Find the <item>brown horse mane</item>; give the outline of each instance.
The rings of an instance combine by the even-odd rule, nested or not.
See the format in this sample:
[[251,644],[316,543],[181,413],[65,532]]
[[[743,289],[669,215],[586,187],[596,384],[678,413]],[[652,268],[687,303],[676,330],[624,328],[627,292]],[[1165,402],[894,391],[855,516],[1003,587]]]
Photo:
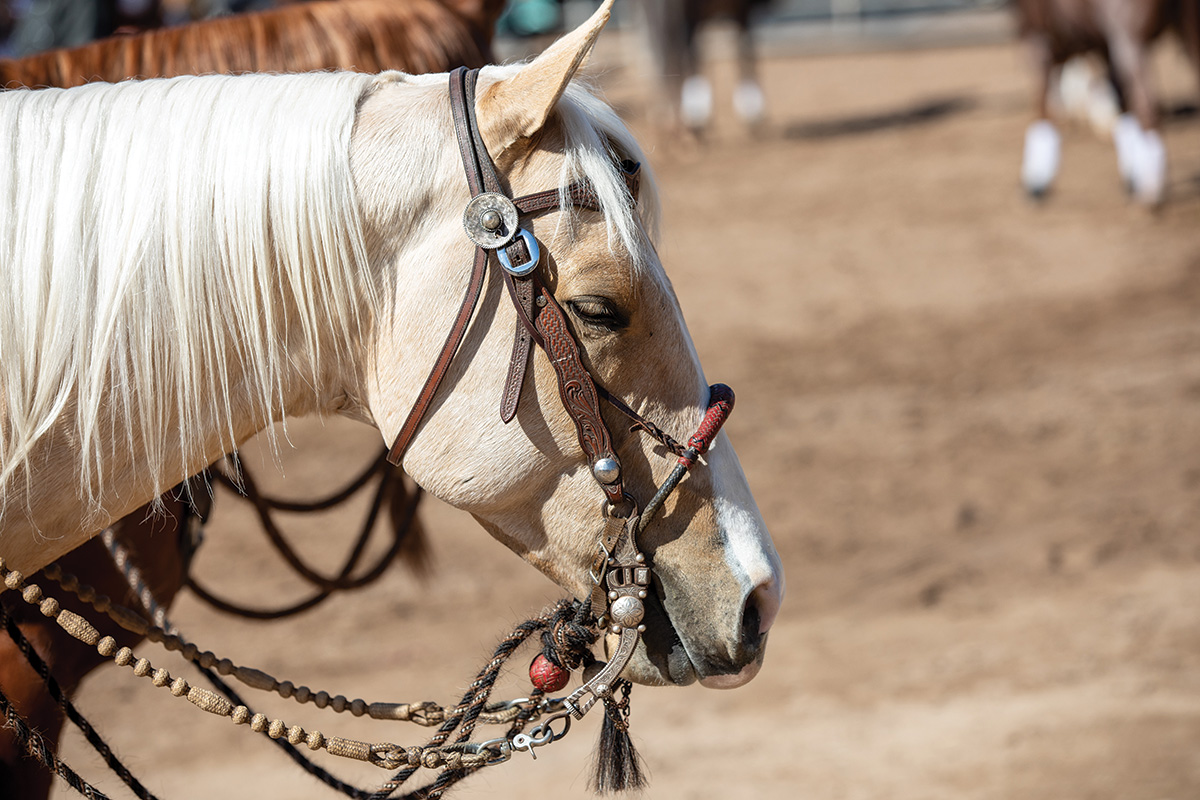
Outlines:
[[131,35],[113,37],[77,47],[53,50],[19,59],[0,59],[0,87],[70,87],[98,80],[114,82],[134,77],[171,77],[184,74],[263,72],[297,72],[334,69],[374,72],[391,69],[417,73],[445,70],[447,64],[481,66],[491,60],[491,32],[504,3],[493,0],[320,0]]

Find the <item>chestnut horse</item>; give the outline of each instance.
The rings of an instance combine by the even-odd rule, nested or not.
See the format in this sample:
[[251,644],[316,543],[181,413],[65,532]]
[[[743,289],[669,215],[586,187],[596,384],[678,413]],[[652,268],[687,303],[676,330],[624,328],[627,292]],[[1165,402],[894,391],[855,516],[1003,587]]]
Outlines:
[[1105,59],[1125,111],[1112,130],[1120,175],[1137,200],[1151,206],[1162,202],[1166,186],[1166,154],[1160,132],[1160,112],[1150,77],[1149,50],[1153,42],[1168,29],[1176,31],[1200,77],[1200,0],[1016,0],[1020,36],[1027,43],[1038,77],[1036,92],[1036,120],[1027,128],[1021,182],[1029,193],[1037,198],[1049,190],[1060,165],[1061,138],[1048,113],[1048,94],[1053,80],[1068,58],[1095,52]]
[[[492,30],[503,3],[498,0],[343,0],[288,6],[262,12],[220,18],[171,29],[111,38],[75,48],[49,51],[21,59],[0,60],[0,86],[72,86],[94,80],[116,81],[132,77],[165,77],[196,72],[304,71],[337,68],[373,72],[391,68],[411,72],[439,72],[458,66],[481,66],[491,60]],[[178,523],[189,516],[189,507],[177,491],[161,497],[154,508],[142,507],[115,524],[117,537],[132,550],[158,601],[167,605],[184,582],[191,537]],[[7,635],[0,631],[0,687],[54,747],[63,725],[63,713]],[[69,692],[104,659],[66,635],[53,623],[21,603],[9,604],[12,616],[54,671],[59,683]],[[99,539],[92,539],[64,558],[64,569],[131,608],[138,605]],[[19,750],[9,731],[0,731],[0,786],[25,799],[45,798],[52,777]],[[132,646],[133,636],[110,625],[104,631]],[[419,538],[421,530],[413,527],[406,536]]]
[[477,65],[491,61],[491,40],[496,20],[503,7],[503,0],[404,0],[324,0],[239,15],[220,17],[187,25],[102,40],[74,48],[49,51],[15,60],[0,60],[0,87],[68,87],[96,81],[114,82],[130,78],[169,77],[190,74],[262,72],[301,72],[325,69],[345,69],[371,73],[393,68],[412,73],[434,72],[458,65]]

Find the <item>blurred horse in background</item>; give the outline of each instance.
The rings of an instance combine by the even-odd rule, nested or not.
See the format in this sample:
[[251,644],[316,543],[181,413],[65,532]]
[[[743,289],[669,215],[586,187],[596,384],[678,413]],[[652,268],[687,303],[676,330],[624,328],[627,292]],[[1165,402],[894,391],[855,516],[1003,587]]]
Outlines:
[[708,125],[713,113],[713,93],[710,81],[702,72],[696,37],[703,24],[722,17],[732,19],[736,29],[737,67],[738,77],[732,100],[735,111],[741,120],[754,130],[765,120],[766,104],[758,73],[757,48],[751,28],[752,17],[770,0],[646,0],[642,3],[651,53],[659,81],[661,126],[670,131],[683,128],[699,136]]
[[[0,85],[7,87],[73,86],[97,80],[110,81],[199,73],[290,72],[337,69],[371,72],[393,69],[414,73],[447,71],[461,65],[477,67],[492,61],[491,36],[505,0],[341,0],[290,5],[266,11],[218,18],[179,27],[105,39],[74,48],[53,50],[20,59],[0,60]],[[112,526],[115,536],[133,554],[157,601],[167,605],[187,580],[188,560],[197,542],[186,521],[196,517],[179,491],[162,496],[156,509],[144,506]],[[94,649],[82,645],[22,602],[8,603],[11,616],[50,667],[66,692],[73,692],[85,675],[105,660]],[[0,634],[0,686],[22,714],[35,724],[52,747],[57,747],[64,714],[8,635]],[[141,605],[97,536],[61,560],[64,569],[130,609]],[[48,796],[52,775],[20,750],[8,730],[0,732],[0,795],[39,800]],[[417,501],[396,474],[390,512],[398,536],[403,507]],[[406,531],[402,552],[421,556],[423,531],[414,524]],[[98,625],[126,646],[137,642],[132,635],[101,619]],[[86,608],[68,603],[67,607],[81,614]]]
[[232,74],[261,71],[286,72],[338,69],[371,72],[396,69],[412,73],[438,72],[460,65],[481,65],[492,60],[491,41],[496,20],[503,9],[503,0],[328,0],[293,4],[270,10],[215,18],[192,24],[105,39],[77,47],[50,51],[14,60],[0,60],[0,86],[69,87],[89,82],[213,73]]
[[1050,118],[1048,97],[1052,85],[1067,60],[1093,52],[1104,59],[1123,112],[1112,129],[1120,176],[1138,201],[1155,206],[1163,200],[1166,187],[1166,154],[1160,132],[1160,114],[1150,75],[1149,48],[1167,29],[1176,31],[1200,78],[1200,0],[1016,0],[1019,33],[1029,49],[1038,77],[1036,88],[1036,120],[1027,128],[1022,169],[1022,183],[1029,193],[1038,198],[1047,192],[1056,176],[1061,158],[1061,137]]

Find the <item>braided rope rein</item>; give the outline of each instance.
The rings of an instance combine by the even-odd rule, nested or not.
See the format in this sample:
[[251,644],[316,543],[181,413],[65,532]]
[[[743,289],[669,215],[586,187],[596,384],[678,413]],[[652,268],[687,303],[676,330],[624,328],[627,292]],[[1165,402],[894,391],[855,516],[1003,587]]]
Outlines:
[[[585,663],[590,652],[587,648],[595,639],[586,629],[582,612],[577,608],[575,624],[568,626],[559,623],[542,632],[544,654],[559,666],[579,667]],[[373,793],[349,786],[315,764],[285,740],[277,738],[276,742],[300,766],[331,787],[353,798],[388,797],[412,774],[399,773],[380,790]],[[160,627],[173,631],[173,626],[165,622],[165,611],[148,590],[138,591],[144,583],[131,555],[114,536],[106,544],[114,561],[143,604],[145,611],[155,617]],[[510,719],[512,723],[504,738],[510,741],[531,721],[541,714],[542,704],[527,703],[519,705],[503,703],[489,705],[477,718],[478,722],[498,724]],[[439,797],[449,786],[467,776],[472,770],[448,771],[433,784],[408,796]],[[422,703],[408,720],[425,725],[451,721],[444,709],[431,703]],[[243,704],[235,692],[211,669],[196,664],[211,682],[233,702]],[[459,735],[456,743],[463,743],[470,733],[469,729]],[[438,732],[444,738],[455,726],[451,726],[443,732]],[[541,690],[535,690],[535,696],[541,696]],[[375,708],[383,704],[370,704]],[[335,710],[345,710],[334,705]],[[569,607],[564,604],[559,610]]]
[[[424,545],[414,531],[416,512],[423,495],[421,488],[414,484],[411,490],[406,488],[404,475],[386,462],[386,451],[341,489],[326,497],[310,502],[283,500],[264,494],[237,459],[236,453],[229,459],[233,470],[216,467],[209,475],[215,484],[231,492],[235,498],[250,504],[258,517],[263,532],[280,556],[300,578],[317,589],[313,594],[288,606],[270,609],[256,608],[223,598],[189,574],[185,583],[202,601],[225,613],[256,620],[275,620],[301,613],[318,605],[337,592],[362,588],[378,579],[407,546],[410,554],[415,554],[414,570],[424,570]],[[375,475],[379,478],[363,522],[353,545],[336,576],[324,576],[304,561],[288,541],[271,512],[277,511],[296,514],[327,511],[349,500],[366,487]],[[392,536],[386,552],[357,576],[352,575],[362,557],[380,516],[386,509],[392,520]]]
[[89,799],[100,800],[109,800],[108,796],[88,783],[68,765],[57,757],[52,749],[41,734],[31,728],[16,711],[11,702],[4,693],[0,690],[0,712],[4,717],[3,727],[11,732],[20,748],[44,766],[47,770],[61,778],[72,788]]
[[[115,755],[110,747],[70,701],[66,693],[51,673],[49,665],[41,658],[2,603],[0,603],[0,620],[9,636],[44,683],[50,695],[68,719],[80,729],[87,741],[111,769],[140,800],[158,800],[132,774]],[[6,717],[20,746],[50,770],[66,780],[70,786],[86,796],[99,793],[55,756],[42,736],[29,728],[12,707],[10,701],[0,693]]]
[[[407,720],[423,725],[442,724],[436,735],[424,746],[402,747],[389,742],[371,743],[325,734],[250,711],[248,707],[171,674],[144,658],[136,658],[130,647],[119,647],[111,636],[102,636],[86,619],[64,608],[35,584],[27,583],[20,572],[9,569],[0,557],[0,580],[75,638],[160,687],[168,687],[174,696],[185,697],[197,707],[275,739],[361,761],[386,769],[401,769],[373,798],[387,798],[420,768],[446,770],[432,785],[414,793],[421,797],[439,797],[447,788],[478,769],[507,760],[512,754],[511,737],[553,705],[536,691],[525,703],[488,705],[492,689],[506,660],[533,634],[542,630],[545,645],[563,637],[547,635],[566,620],[580,620],[587,611],[575,601],[563,600],[540,615],[517,626],[497,647],[493,657],[480,671],[457,706],[448,711],[435,704],[368,704],[296,687],[289,681],[279,682],[260,671],[240,667],[182,640],[82,585],[53,565],[45,571],[48,576],[60,575],[63,586],[74,585],[80,598],[106,613],[122,626],[183,655],[201,665],[234,676],[253,688],[276,691],[283,696],[359,715],[372,708],[374,718]],[[466,741],[479,723],[506,723],[511,725],[508,736],[479,744]],[[458,734],[452,744],[445,743],[457,728]],[[589,634],[587,644],[595,640],[595,634]]]
[[[340,694],[333,695],[326,691],[315,691],[304,685],[297,686],[290,680],[280,681],[264,671],[238,665],[209,651],[201,651],[197,645],[148,621],[137,613],[115,603],[86,584],[81,584],[75,575],[64,572],[58,564],[52,564],[42,570],[45,576],[128,631],[175,652],[202,669],[213,669],[222,676],[232,677],[249,688],[274,693],[302,704],[310,703],[321,709],[328,708],[337,713],[348,712],[355,716],[365,715],[378,720],[411,722],[426,727],[439,725],[459,713],[428,701],[417,703],[370,702],[359,699],[351,700]],[[517,716],[518,709],[510,703],[499,703],[485,708],[480,720],[487,724],[507,724]],[[0,578],[5,573],[0,565]]]

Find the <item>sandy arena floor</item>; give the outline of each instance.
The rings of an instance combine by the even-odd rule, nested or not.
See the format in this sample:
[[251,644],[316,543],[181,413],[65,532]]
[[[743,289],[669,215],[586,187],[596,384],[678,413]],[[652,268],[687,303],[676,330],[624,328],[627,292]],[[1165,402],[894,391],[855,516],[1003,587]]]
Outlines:
[[[756,140],[724,120],[704,148],[654,150],[665,202],[664,255],[710,379],[735,386],[739,406],[728,427],[788,571],[788,596],[759,679],[737,692],[640,688],[634,692],[634,736],[652,776],[648,798],[808,798],[812,800],[1189,800],[1200,796],[1200,120],[1182,113],[1167,122],[1171,202],[1156,215],[1130,205],[1120,188],[1110,147],[1079,127],[1065,133],[1062,180],[1040,207],[1020,195],[1017,175],[1030,81],[1016,45],[771,58],[764,66],[772,126]],[[373,700],[453,699],[505,629],[560,595],[557,589],[459,513],[431,501],[425,510],[438,570],[424,585],[397,568],[369,590],[338,599],[292,623],[264,625],[225,619],[184,596],[173,616],[203,646],[309,686]],[[93,675],[78,698],[133,770],[164,800],[337,797],[291,766],[269,743],[112,671]],[[237,508],[224,503],[195,568],[209,583],[250,601],[304,593]],[[586,798],[588,759],[600,722],[593,714],[562,742],[467,781],[456,797]],[[336,484],[374,453],[376,433],[349,423],[295,424],[282,491],[301,496]],[[266,711],[327,731],[416,744],[423,730],[332,719],[285,702],[261,703]],[[1196,79],[1171,49],[1156,64],[1169,106],[1196,100]],[[297,529],[305,554],[336,557],[348,544],[336,531],[358,523],[337,518]],[[612,59],[604,81],[636,125],[646,108],[635,76]],[[127,797],[73,735],[63,755],[108,792]],[[382,772],[321,762],[360,784],[376,783]],[[727,107],[728,65],[719,64],[718,99]],[[147,655],[182,674],[180,665],[149,649]],[[504,692],[523,692],[519,673]]]

